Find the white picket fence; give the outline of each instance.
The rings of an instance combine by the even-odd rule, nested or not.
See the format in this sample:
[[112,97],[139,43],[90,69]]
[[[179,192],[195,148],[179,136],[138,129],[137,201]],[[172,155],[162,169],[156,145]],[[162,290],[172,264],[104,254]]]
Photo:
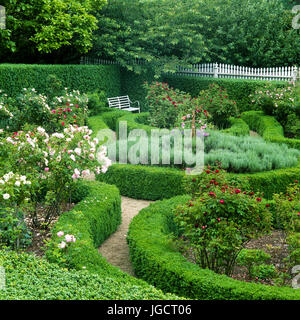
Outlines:
[[191,67],[193,68],[185,68],[179,67],[178,70],[177,75],[185,75],[201,77],[228,78],[246,79],[265,80],[277,80],[296,81],[298,74],[298,67],[284,67],[262,68],[254,68],[214,63],[210,63],[208,64],[196,64]]
[[[255,68],[214,63],[207,63],[205,64],[194,64],[191,68],[179,67],[176,69],[178,70],[175,75],[191,76],[198,77],[229,78],[243,79],[266,80],[272,80],[295,81],[298,79],[299,70],[297,66],[264,68]],[[86,57],[82,57],[79,64],[102,64],[106,65],[117,64],[119,63],[108,60],[98,59],[91,59]],[[144,65],[145,61],[137,60],[132,63],[135,64]]]

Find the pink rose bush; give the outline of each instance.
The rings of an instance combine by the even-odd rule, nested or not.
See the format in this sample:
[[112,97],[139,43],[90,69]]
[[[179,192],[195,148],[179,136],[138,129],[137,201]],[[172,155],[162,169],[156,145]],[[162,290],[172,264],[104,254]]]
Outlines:
[[[49,135],[44,128],[38,127],[30,131],[21,131],[10,133],[3,132],[0,136],[0,143],[3,157],[7,163],[9,163],[12,171],[26,177],[32,184],[31,194],[29,198],[33,201],[42,190],[47,190],[46,198],[46,202],[49,207],[50,216],[46,215],[44,223],[46,224],[50,223],[52,216],[59,213],[59,204],[65,201],[70,197],[70,193],[77,180],[85,177],[93,173],[98,174],[106,172],[111,162],[106,156],[106,148],[99,146],[99,141],[95,138],[91,137],[92,131],[86,126],[69,125],[61,132],[56,132]],[[36,223],[36,213],[33,213],[32,220]],[[52,211],[55,205],[56,210]]]

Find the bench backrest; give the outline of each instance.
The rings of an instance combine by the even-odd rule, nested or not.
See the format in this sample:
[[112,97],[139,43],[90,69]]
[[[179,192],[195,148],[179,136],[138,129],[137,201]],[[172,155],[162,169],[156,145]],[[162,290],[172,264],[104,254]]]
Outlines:
[[109,107],[118,108],[126,108],[130,107],[130,100],[128,94],[127,96],[123,96],[117,97],[108,98]]

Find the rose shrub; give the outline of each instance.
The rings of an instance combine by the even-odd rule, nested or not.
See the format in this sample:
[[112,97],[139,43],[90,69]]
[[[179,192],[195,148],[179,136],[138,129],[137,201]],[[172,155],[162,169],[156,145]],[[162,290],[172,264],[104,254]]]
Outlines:
[[198,100],[200,104],[205,106],[205,108],[212,118],[213,123],[219,128],[222,129],[228,127],[230,123],[228,118],[238,116],[238,110],[236,102],[230,99],[226,89],[216,84],[211,84],[208,89],[200,92]]
[[43,221],[38,221],[36,206],[33,206],[30,215],[33,225],[37,226],[43,223],[46,227],[50,223],[52,218],[60,212],[60,205],[68,200],[70,196],[70,190],[77,179],[88,175],[92,172],[98,173],[106,171],[111,162],[106,156],[106,150],[103,146],[97,153],[98,139],[91,139],[92,130],[85,126],[81,127],[69,125],[62,133],[55,132],[49,135],[44,128],[39,127],[31,131],[21,131],[6,135],[0,138],[0,143],[5,151],[0,155],[5,156],[5,161],[10,164],[13,171],[29,177],[33,186],[30,198],[35,205],[41,198],[41,193],[45,192],[44,198],[49,209],[45,211]]
[[289,82],[288,86],[281,88],[275,87],[271,84],[266,85],[260,89],[256,90],[254,94],[250,96],[252,103],[256,105],[263,110],[265,114],[269,115],[274,116],[277,120],[284,128],[285,134],[290,137],[298,137],[299,133],[299,127],[296,123],[300,123],[300,109],[297,96],[300,96],[299,89],[300,91],[299,85],[296,86],[295,82]]
[[[208,268],[216,272],[231,275],[236,260],[239,253],[245,246],[247,242],[271,231],[271,215],[268,209],[262,202],[259,194],[249,192],[217,182],[211,174],[211,169],[207,168],[201,175],[207,176],[211,179],[207,185],[200,188],[198,196],[194,197],[192,201],[178,207],[175,211],[175,222],[183,234],[178,243],[183,246],[184,251],[192,251],[195,261],[202,268]],[[215,175],[218,169],[214,170]]]
[[196,127],[200,127],[206,124],[207,122],[208,113],[196,98],[192,98],[189,94],[169,87],[167,83],[153,82],[150,85],[146,82],[143,87],[147,90],[146,103],[148,104],[150,113],[149,124],[159,128],[172,128],[176,127],[185,128],[191,128],[191,123],[193,112],[195,112]]

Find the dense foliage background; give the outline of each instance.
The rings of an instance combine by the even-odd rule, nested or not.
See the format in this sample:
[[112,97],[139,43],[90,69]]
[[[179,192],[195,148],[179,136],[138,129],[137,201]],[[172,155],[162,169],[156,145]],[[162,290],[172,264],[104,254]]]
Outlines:
[[298,64],[300,59],[300,31],[292,28],[293,15],[291,8],[300,1],[284,0],[184,0],[180,1],[168,0],[78,0],[56,1],[44,0],[4,0],[0,3],[7,8],[7,28],[0,31],[0,62],[45,63],[78,63],[81,55],[87,54],[91,57],[104,58],[116,61],[128,69],[140,72],[144,67],[132,63],[136,58],[151,63],[156,74],[166,71],[173,71],[176,65],[206,62],[220,62],[255,67],[268,67]]

